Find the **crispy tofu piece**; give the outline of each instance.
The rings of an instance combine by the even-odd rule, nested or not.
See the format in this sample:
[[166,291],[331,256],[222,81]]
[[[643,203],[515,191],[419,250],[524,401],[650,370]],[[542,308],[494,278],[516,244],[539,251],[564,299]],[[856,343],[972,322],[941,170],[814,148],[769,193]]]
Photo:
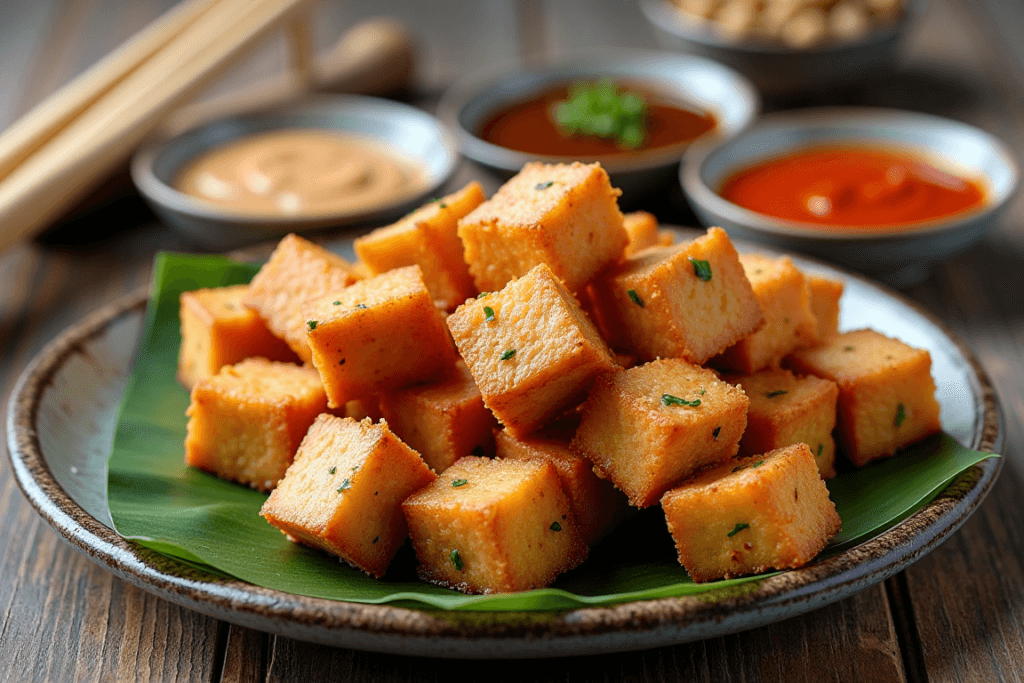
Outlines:
[[679,560],[696,583],[757,573],[772,569],[797,568],[809,563],[841,529],[841,522],[807,445],[802,443],[723,465],[703,473],[666,493],[662,502],[669,530],[676,544]]
[[589,459],[599,475],[609,479],[627,495],[631,504],[642,508],[656,503],[665,491],[700,469],[727,461],[737,454],[740,439],[745,429],[748,400],[743,391],[718,379],[714,372],[677,359],[666,359],[598,378],[585,405],[581,423],[572,442],[573,451]]
[[404,442],[417,451],[436,473],[441,473],[462,457],[468,456],[476,450],[478,454],[490,450],[493,428],[497,426],[497,421],[485,405],[480,392],[464,362],[458,361],[449,374],[440,380],[385,393],[381,399],[382,414],[391,428]]
[[825,479],[835,476],[834,464],[836,449],[832,434],[836,424],[836,407],[839,387],[832,381],[813,376],[797,376],[785,369],[772,369],[745,376],[727,377],[729,382],[741,386],[750,401],[747,416],[747,427],[741,440],[738,455],[744,458],[798,443],[807,444],[812,450],[821,476]]
[[810,307],[810,296],[805,277],[793,264],[789,257],[774,259],[754,254],[746,254],[739,257],[743,268],[764,313],[765,323],[760,329],[736,343],[712,361],[713,365],[748,374],[767,368],[778,366],[785,355],[796,349],[813,345],[817,340],[817,324]]
[[548,586],[560,574],[579,565],[588,554],[569,502],[562,490],[555,465],[545,460],[523,461],[468,457],[459,460],[427,487],[409,497],[402,505],[419,565],[418,572],[424,580],[468,593],[496,593],[526,590]]
[[194,290],[182,293],[180,297],[181,346],[179,353],[177,379],[189,390],[200,380],[215,375],[224,365],[231,365],[251,357],[261,357],[276,361],[293,362],[299,360],[286,343],[272,334],[258,315],[243,304],[248,289],[246,285]]
[[344,259],[294,234],[290,234],[283,238],[270,257],[251,282],[245,304],[257,312],[272,332],[287,343],[304,362],[309,363],[312,356],[307,342],[305,309],[324,295],[339,291],[358,279],[351,265]]
[[254,358],[223,368],[215,375],[199,381],[191,392],[191,401],[186,413],[188,417],[187,434],[184,444],[186,464],[265,492],[273,489],[286,471],[304,435],[317,416],[326,409],[327,400],[318,375],[312,368]]
[[660,237],[658,219],[652,214],[643,210],[624,214],[623,219],[623,224],[629,238],[629,242],[624,251],[624,256],[630,256],[650,246],[656,246],[660,244]]
[[348,401],[339,409],[328,411],[340,417],[349,417],[357,421],[361,421],[368,418],[373,422],[377,422],[382,418],[382,414],[378,397],[367,397],[362,399],[356,399]]
[[660,230],[657,234],[657,246],[672,246],[675,242],[675,234],[670,230]]
[[342,406],[348,401],[394,388],[440,376],[454,364],[456,357],[441,314],[435,307],[417,266],[408,266],[357,282],[320,300],[306,309],[305,323],[313,364],[319,372],[332,408]]
[[354,241],[354,250],[373,276],[403,266],[419,265],[423,273],[423,279],[434,300],[445,310],[451,310],[477,293],[464,260],[462,245],[457,234],[457,222],[483,202],[485,198],[480,183],[472,182],[461,190],[425,205],[392,225],[380,228]]
[[517,438],[505,430],[495,430],[496,457],[512,460],[537,460],[548,461],[555,465],[562,488],[567,496],[574,515],[578,521],[583,539],[590,546],[602,538],[624,514],[627,500],[609,481],[599,478],[595,473],[590,461],[571,451],[570,444],[575,430],[571,428],[548,428],[525,437]]
[[809,289],[811,309],[816,321],[817,340],[823,341],[838,333],[840,306],[840,301],[844,288],[844,282],[814,275],[808,275],[807,280]]
[[484,402],[502,424],[516,436],[524,436],[559,414],[577,397],[588,390],[596,375],[619,370],[613,355],[577,302],[545,264],[539,264],[524,276],[509,283],[500,291],[466,303],[448,318],[447,322],[457,346],[481,392]]
[[538,264],[545,263],[570,291],[576,292],[606,265],[617,260],[628,242],[617,200],[620,191],[612,188],[607,174],[599,164],[555,164],[528,163],[492,197],[459,221],[458,234],[464,244],[464,255],[477,288],[481,291],[500,291],[510,280],[523,276]]
[[621,333],[615,337],[642,359],[681,358],[700,364],[755,331],[764,322],[761,308],[742,268],[736,251],[724,230],[711,227],[705,235],[692,241],[671,247],[652,247],[623,261],[593,281],[593,292],[603,329],[620,327]]
[[869,329],[862,329],[835,335],[822,346],[797,351],[787,358],[787,365],[798,373],[815,375],[835,382],[839,385],[838,410],[838,427],[841,445],[851,461],[859,467],[879,458],[889,457],[899,449],[940,431],[940,408],[935,396],[935,384],[930,372],[931,360],[928,350],[918,349]]
[[390,432],[387,424],[376,424],[323,414],[318,417],[303,439],[295,459],[278,486],[263,505],[260,514],[292,540],[336,555],[349,564],[377,578],[382,577],[407,536],[407,525],[401,509],[402,500],[434,481],[435,475],[416,453]]

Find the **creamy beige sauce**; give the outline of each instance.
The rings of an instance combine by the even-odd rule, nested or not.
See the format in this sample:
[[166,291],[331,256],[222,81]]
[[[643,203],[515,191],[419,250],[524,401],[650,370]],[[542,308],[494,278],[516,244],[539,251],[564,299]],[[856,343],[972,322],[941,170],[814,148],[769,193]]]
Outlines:
[[245,213],[269,215],[311,215],[355,212],[384,206],[407,198],[423,187],[423,174],[411,164],[389,153],[378,144],[366,138],[312,129],[287,129],[248,136],[214,149],[194,159],[178,176],[176,187],[183,192]]

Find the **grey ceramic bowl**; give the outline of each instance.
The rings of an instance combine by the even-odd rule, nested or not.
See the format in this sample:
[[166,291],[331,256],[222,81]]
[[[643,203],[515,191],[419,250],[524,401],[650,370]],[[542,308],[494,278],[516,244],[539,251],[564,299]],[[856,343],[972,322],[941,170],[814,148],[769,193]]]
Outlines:
[[450,87],[439,106],[439,115],[457,134],[464,154],[477,162],[508,175],[518,172],[525,163],[538,160],[550,163],[599,160],[611,176],[613,185],[622,189],[627,200],[648,194],[670,183],[688,142],[619,159],[605,157],[583,158],[526,154],[490,143],[477,136],[483,123],[494,112],[561,84],[587,79],[607,78],[646,84],[679,102],[713,114],[719,123],[709,139],[722,140],[734,135],[750,124],[760,110],[760,97],[750,82],[735,71],[707,59],[670,53],[632,51],[608,53],[527,71],[512,71],[502,68],[469,76]]
[[[924,114],[894,110],[862,108],[821,108],[781,112],[763,117],[753,128],[720,146],[702,145],[689,149],[680,173],[680,182],[701,224],[723,226],[731,235],[821,257],[861,271],[897,287],[909,286],[926,278],[930,264],[951,257],[979,241],[996,222],[1018,184],[1019,167],[1011,151],[993,136],[968,124]],[[805,146],[837,143],[865,143],[895,147],[922,154],[944,167],[981,181],[987,194],[981,207],[943,219],[918,223],[899,231],[851,227],[826,230],[808,224],[778,219],[746,209],[722,198],[717,192],[726,178],[736,171],[765,159],[781,155]]]
[[899,42],[909,27],[924,10],[925,0],[906,0],[904,14],[892,24],[874,30],[855,42],[826,44],[805,50],[796,50],[783,45],[764,42],[731,42],[721,37],[708,27],[686,17],[670,0],[638,0],[641,10],[654,29],[661,47],[708,57],[731,67],[749,77],[765,96],[782,96],[858,80],[895,62]]
[[[349,95],[315,97],[299,103],[208,123],[165,140],[154,141],[137,152],[131,163],[132,178],[144,198],[165,223],[203,245],[218,249],[232,248],[284,235],[290,232],[305,232],[331,227],[386,221],[403,215],[433,194],[453,173],[458,162],[458,146],[454,137],[442,123],[428,113],[404,104],[376,98]],[[379,141],[387,150],[421,167],[426,178],[421,191],[399,197],[390,205],[369,211],[326,214],[314,216],[255,216],[232,210],[178,191],[173,186],[173,180],[185,164],[205,151],[251,134],[286,128],[313,128],[353,134]]]

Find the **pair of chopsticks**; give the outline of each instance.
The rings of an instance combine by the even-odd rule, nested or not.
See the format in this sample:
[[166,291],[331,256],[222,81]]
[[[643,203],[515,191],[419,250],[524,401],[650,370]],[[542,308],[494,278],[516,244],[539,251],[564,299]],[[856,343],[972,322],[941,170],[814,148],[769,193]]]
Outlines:
[[[264,35],[287,20],[301,21],[307,0],[185,0],[28,113],[0,137],[0,253],[34,233],[79,201],[126,161],[141,141],[174,109],[192,97]],[[309,57],[300,54],[294,57],[300,70]],[[308,54],[308,39],[296,42]],[[296,27],[293,33],[303,36],[302,27]]]

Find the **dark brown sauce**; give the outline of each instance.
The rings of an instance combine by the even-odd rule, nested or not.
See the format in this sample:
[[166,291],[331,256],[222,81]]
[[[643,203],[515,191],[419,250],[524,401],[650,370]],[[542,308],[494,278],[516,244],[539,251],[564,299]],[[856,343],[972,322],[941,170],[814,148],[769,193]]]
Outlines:
[[712,114],[693,111],[666,103],[655,92],[628,83],[629,90],[641,92],[647,100],[647,136],[642,146],[636,149],[624,149],[611,139],[588,136],[566,136],[551,118],[549,112],[556,103],[568,97],[568,86],[563,86],[547,91],[536,97],[513,105],[496,113],[486,120],[479,134],[484,140],[506,148],[530,154],[573,157],[630,156],[691,141],[716,127],[717,123]]

